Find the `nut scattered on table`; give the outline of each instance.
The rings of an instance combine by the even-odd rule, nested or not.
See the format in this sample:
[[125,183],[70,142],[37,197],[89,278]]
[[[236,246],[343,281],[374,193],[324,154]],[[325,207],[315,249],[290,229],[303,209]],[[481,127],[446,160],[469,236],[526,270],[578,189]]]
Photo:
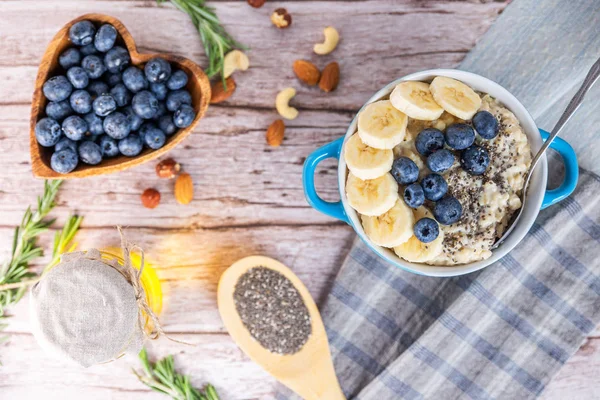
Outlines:
[[161,195],[156,189],[150,188],[144,191],[141,196],[141,200],[144,207],[152,209],[158,206],[160,202],[161,198]]
[[169,179],[174,178],[179,172],[181,168],[179,163],[177,163],[174,159],[170,158],[162,161],[157,164],[156,169],[157,176],[160,178]]
[[263,6],[266,0],[247,0],[247,3],[251,6],[255,8],[259,8]]
[[335,90],[339,84],[340,72],[339,66],[337,62],[332,62],[323,69],[319,83],[320,89],[326,92],[329,92]]
[[229,52],[225,55],[223,63],[224,63],[223,70],[223,77],[228,78],[231,74],[237,70],[246,71],[249,67],[249,59],[247,55],[241,51],[236,49]]
[[292,23],[292,18],[285,8],[277,8],[272,14],[270,18],[272,23],[278,28],[283,29],[289,27]]
[[175,182],[174,194],[177,202],[181,204],[188,204],[192,201],[194,192],[193,182],[191,176],[187,173],[181,173],[177,178]]
[[313,49],[315,53],[321,55],[325,55],[330,53],[336,48],[339,41],[339,33],[334,27],[330,26],[324,29],[324,33],[325,39],[323,43],[319,43],[315,44]]
[[225,84],[226,86],[223,85],[222,79],[214,83],[211,90],[211,97],[210,104],[216,104],[226,100],[233,94],[236,88],[236,83],[233,77],[227,77]]
[[317,85],[321,74],[319,70],[312,62],[304,60],[296,60],[293,65],[293,70],[297,77],[303,82],[311,86]]
[[296,91],[293,87],[289,87],[282,90],[277,94],[276,99],[276,108],[278,112],[282,117],[286,119],[291,120],[295,119],[298,115],[298,110],[295,108],[290,106],[289,101],[296,95]]
[[268,128],[266,134],[266,138],[267,142],[270,146],[277,147],[281,145],[283,141],[285,129],[285,125],[282,119],[278,119],[273,122]]

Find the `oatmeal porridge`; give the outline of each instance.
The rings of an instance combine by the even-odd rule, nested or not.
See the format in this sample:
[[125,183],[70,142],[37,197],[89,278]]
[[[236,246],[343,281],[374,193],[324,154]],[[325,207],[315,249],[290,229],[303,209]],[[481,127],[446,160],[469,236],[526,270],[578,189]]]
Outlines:
[[344,143],[344,158],[349,169],[346,186],[347,203],[358,212],[366,234],[374,244],[393,249],[398,256],[408,261],[433,265],[452,265],[469,263],[491,257],[491,246],[503,233],[511,217],[521,206],[520,195],[531,160],[531,152],[527,137],[515,115],[488,94],[476,92],[463,83],[447,77],[437,77],[430,83],[410,81],[400,83],[388,98],[371,103],[359,113],[357,132]]

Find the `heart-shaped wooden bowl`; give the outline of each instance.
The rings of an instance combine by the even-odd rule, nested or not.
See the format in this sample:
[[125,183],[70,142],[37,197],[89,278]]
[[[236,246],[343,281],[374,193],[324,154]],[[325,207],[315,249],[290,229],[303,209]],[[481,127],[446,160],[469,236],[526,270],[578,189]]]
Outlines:
[[[33,176],[48,179],[63,179],[87,177],[121,171],[159,157],[169,151],[189,135],[207,110],[211,96],[211,90],[208,78],[201,68],[193,62],[185,58],[174,55],[161,53],[149,54],[138,53],[134,39],[122,23],[116,18],[101,14],[86,14],[67,23],[55,36],[49,45],[40,64],[33,95],[30,125],[30,148]],[[50,160],[53,148],[44,148],[38,144],[35,135],[35,127],[37,122],[45,116],[45,108],[48,102],[43,94],[42,89],[44,82],[52,76],[65,73],[58,61],[60,54],[69,47],[73,46],[69,39],[69,30],[72,25],[82,20],[88,20],[92,22],[98,27],[104,23],[112,24],[120,34],[116,44],[126,47],[130,54],[132,65],[141,66],[152,58],[157,56],[165,59],[185,71],[189,76],[187,88],[192,97],[192,105],[196,112],[196,117],[190,126],[179,130],[174,134],[168,137],[164,146],[157,150],[145,148],[138,156],[134,157],[119,156],[108,159],[103,159],[99,165],[88,165],[80,162],[75,170],[67,174],[60,174],[51,169]]]

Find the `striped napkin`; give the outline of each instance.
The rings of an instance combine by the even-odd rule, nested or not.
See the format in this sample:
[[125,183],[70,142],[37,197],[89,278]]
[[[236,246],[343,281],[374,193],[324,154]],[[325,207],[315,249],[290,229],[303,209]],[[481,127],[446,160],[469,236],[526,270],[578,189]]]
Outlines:
[[[600,237],[600,177],[582,169],[577,190],[570,198],[541,212],[530,232],[516,248],[501,260],[479,272],[455,278],[431,278],[404,272],[379,258],[357,238],[343,265],[322,310],[336,370],[343,390],[348,398],[383,400],[390,399],[528,399],[537,397],[559,369],[578,348],[600,320],[600,258],[598,252]],[[599,13],[594,13],[594,2],[514,0],[477,46],[467,57],[460,68],[478,73],[498,82],[518,97],[530,111],[541,127],[551,128],[600,51]],[[597,86],[565,130],[567,138],[580,138],[573,131],[583,134],[600,126],[599,105],[593,99]],[[280,387],[277,399],[297,398],[285,388]],[[551,180],[560,181],[561,169],[552,168]],[[572,29],[572,21],[577,21],[577,29]],[[561,165],[551,158],[551,166]]]

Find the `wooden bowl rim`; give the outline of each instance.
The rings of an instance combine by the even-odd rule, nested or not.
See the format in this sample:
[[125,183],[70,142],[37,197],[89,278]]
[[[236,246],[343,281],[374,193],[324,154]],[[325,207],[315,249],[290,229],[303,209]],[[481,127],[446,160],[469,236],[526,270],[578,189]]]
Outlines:
[[[98,13],[89,13],[78,17],[65,24],[55,35],[49,44],[44,54],[38,70],[32,102],[32,107],[30,121],[30,152],[32,167],[32,172],[35,177],[47,179],[65,179],[78,178],[108,174],[121,171],[157,158],[171,150],[186,138],[193,130],[206,112],[211,96],[211,89],[209,80],[205,73],[198,65],[187,58],[171,54],[161,53],[138,53],[135,41],[123,23],[114,17]],[[166,144],[158,150],[151,150],[144,154],[147,149],[137,156],[129,158],[122,156],[112,159],[104,160],[98,165],[87,165],[80,162],[75,170],[67,174],[61,174],[53,170],[42,159],[43,147],[37,143],[35,135],[35,127],[41,115],[46,113],[40,108],[43,100],[42,86],[49,76],[51,69],[55,68],[57,64],[51,65],[51,60],[55,59],[62,39],[68,35],[68,31],[72,25],[83,20],[89,20],[97,24],[102,23],[110,23],[115,27],[130,54],[131,60],[131,65],[141,65],[153,57],[162,57],[189,70],[197,82],[200,93],[200,99],[199,104],[193,104],[196,112],[196,117],[190,126],[179,130],[168,138]],[[110,162],[114,160],[123,160],[115,163]],[[192,93],[193,98],[196,93]]]

